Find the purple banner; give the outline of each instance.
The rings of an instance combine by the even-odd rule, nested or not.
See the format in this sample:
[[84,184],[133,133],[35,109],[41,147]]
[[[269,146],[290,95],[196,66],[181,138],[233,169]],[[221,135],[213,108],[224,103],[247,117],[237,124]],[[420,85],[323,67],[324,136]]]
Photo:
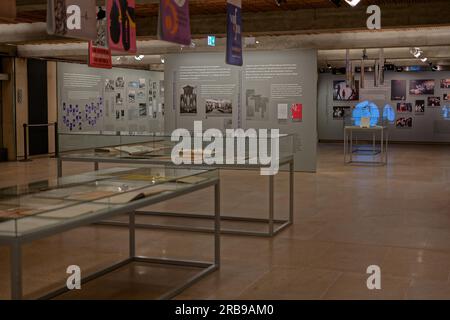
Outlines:
[[227,0],[227,40],[226,59],[226,63],[232,65],[241,66],[243,65],[242,48],[242,17],[241,0]]
[[161,0],[159,10],[158,35],[159,39],[166,41],[189,46],[191,43],[191,35],[189,11],[189,0]]

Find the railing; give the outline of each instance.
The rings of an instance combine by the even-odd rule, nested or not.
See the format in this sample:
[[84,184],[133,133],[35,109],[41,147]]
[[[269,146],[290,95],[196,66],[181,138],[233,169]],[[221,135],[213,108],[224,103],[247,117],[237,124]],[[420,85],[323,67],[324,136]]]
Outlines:
[[59,154],[58,127],[57,121],[53,123],[43,124],[28,124],[24,123],[23,126],[23,139],[24,155],[24,159],[21,161],[32,161],[29,159],[28,150],[28,142],[29,130],[27,130],[31,127],[49,127],[53,126],[54,127],[55,147],[54,157],[57,158]]

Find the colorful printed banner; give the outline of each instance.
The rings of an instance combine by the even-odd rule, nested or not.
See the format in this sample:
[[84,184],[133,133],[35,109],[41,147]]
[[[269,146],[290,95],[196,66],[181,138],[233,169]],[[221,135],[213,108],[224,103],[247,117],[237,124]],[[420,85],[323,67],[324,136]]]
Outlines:
[[129,53],[133,54],[137,52],[136,37],[135,3],[135,0],[107,0],[107,13],[109,37],[109,46],[112,51]]
[[0,18],[13,19],[17,18],[16,17],[16,0],[2,0],[2,3],[0,7]]
[[242,7],[241,0],[227,0],[227,38],[226,59],[226,63],[231,65],[242,66],[243,64],[242,47]]
[[158,39],[187,46],[191,44],[191,35],[189,11],[189,0],[161,0],[159,9],[158,32]]
[[88,65],[91,67],[111,69],[112,67],[112,63],[111,50],[109,47],[108,29],[108,25],[105,8],[100,6],[97,10],[97,40],[89,42],[89,58]]
[[95,40],[97,37],[97,29],[96,6],[95,1],[89,0],[48,0],[47,5],[47,31],[49,34],[72,38],[88,40]]

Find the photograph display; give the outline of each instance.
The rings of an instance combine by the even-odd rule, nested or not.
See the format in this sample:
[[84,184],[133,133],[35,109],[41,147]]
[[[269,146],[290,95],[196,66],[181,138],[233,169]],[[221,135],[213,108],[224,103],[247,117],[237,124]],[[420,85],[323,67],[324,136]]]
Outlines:
[[336,101],[355,101],[359,100],[359,81],[355,81],[355,87],[353,88],[347,84],[345,80],[340,80],[336,81],[333,81],[333,100]]
[[416,100],[415,107],[415,112],[416,114],[423,115],[425,111],[425,100]]
[[128,103],[133,104],[136,102],[136,92],[134,90],[130,90],[128,93]]
[[248,120],[268,120],[268,110],[269,98],[261,94],[257,93],[255,89],[246,89],[246,115]]
[[147,105],[146,103],[140,103],[139,106],[139,117],[144,117],[148,116],[148,112]]
[[401,117],[396,120],[396,128],[412,128],[413,124],[413,118],[411,117]]
[[120,77],[122,76],[116,78],[116,80],[115,85],[117,89],[123,89],[125,85],[125,82],[124,77]]
[[410,87],[409,87],[411,96],[412,95],[430,95],[434,94],[435,86],[435,80],[410,80]]
[[442,79],[441,82],[441,88],[446,89],[450,89],[450,79]]
[[403,102],[401,103],[397,103],[397,112],[400,113],[408,113],[412,112],[412,105],[411,103],[407,103]]
[[114,84],[115,84],[114,80],[106,79],[105,82],[105,92],[113,92],[115,89]]
[[392,101],[396,101],[401,100],[401,101],[406,100],[406,95],[407,91],[406,86],[406,80],[391,80],[391,99]]
[[232,115],[232,104],[231,100],[227,99],[206,99],[205,106],[205,110],[207,115],[212,116]]
[[342,120],[347,117],[351,116],[351,107],[349,106],[336,106],[338,107],[333,107],[333,119],[336,120]]
[[[182,91],[180,95],[180,114],[196,114],[197,112],[197,86],[185,85],[183,86],[182,87]],[[154,97],[156,93],[154,90],[152,93],[152,97]]]
[[441,98],[439,97],[428,97],[428,100],[427,98],[428,104],[426,104],[430,107],[440,107],[441,105]]
[[115,101],[116,105],[123,105],[123,97],[121,93],[117,93],[115,97]]

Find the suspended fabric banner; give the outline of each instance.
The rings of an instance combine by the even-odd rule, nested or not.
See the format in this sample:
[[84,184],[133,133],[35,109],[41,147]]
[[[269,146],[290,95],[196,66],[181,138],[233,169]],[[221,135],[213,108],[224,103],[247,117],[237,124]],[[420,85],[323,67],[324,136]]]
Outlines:
[[107,0],[107,12],[109,40],[109,46],[112,51],[133,54],[137,52],[136,37],[135,1],[136,0]]
[[241,66],[243,65],[242,44],[242,9],[241,0],[227,0],[227,38],[226,59],[226,63],[232,65]]
[[100,6],[97,10],[97,40],[89,42],[89,59],[88,64],[90,67],[112,69],[112,62],[111,51],[109,47],[108,34],[108,26],[105,8]]
[[191,34],[189,10],[189,0],[161,0],[159,8],[158,29],[158,39],[187,46],[191,44]]
[[95,40],[97,36],[96,2],[92,0],[47,0],[47,32],[52,35],[56,35],[64,37],[81,39],[86,40]]

